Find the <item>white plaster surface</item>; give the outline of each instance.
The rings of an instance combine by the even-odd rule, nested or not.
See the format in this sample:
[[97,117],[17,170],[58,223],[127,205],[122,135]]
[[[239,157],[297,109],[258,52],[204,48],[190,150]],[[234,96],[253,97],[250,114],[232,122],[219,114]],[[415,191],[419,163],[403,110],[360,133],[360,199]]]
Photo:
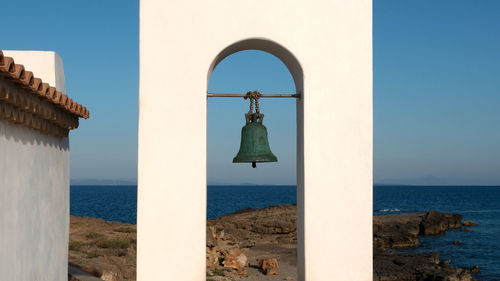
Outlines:
[[[42,134],[34,130],[0,119],[0,280],[19,281],[60,281],[67,280],[69,223],[69,138],[59,138]],[[64,90],[64,74],[61,61],[54,52],[17,52],[9,51],[4,54],[13,57],[16,63],[21,63],[38,77],[60,90]]]
[[205,280],[206,174],[206,104],[207,78],[218,62],[235,51],[254,48],[270,52],[282,59],[292,73],[297,89],[304,96],[297,104],[297,134],[298,236],[299,280],[316,281],[329,280],[372,280],[372,0],[258,0],[180,1],[140,0],[140,69],[138,203],[138,281],[157,280]]

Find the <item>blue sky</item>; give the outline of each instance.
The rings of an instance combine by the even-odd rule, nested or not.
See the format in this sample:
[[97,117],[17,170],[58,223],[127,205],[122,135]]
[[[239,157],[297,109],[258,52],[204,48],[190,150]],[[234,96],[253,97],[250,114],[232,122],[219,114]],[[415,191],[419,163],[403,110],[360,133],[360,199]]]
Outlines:
[[[224,183],[291,184],[295,184],[296,163],[296,99],[276,99],[268,98],[259,100],[260,109],[264,116],[263,123],[267,128],[271,150],[278,158],[278,163],[266,163],[258,164],[256,169],[252,169],[249,163],[232,164],[232,160],[238,151],[240,143],[241,129],[245,122],[244,114],[249,111],[249,101],[242,98],[210,98],[208,102],[208,131],[207,135],[208,155],[207,179],[209,184]],[[295,93],[295,88],[293,80],[285,65],[277,58],[265,52],[253,50],[250,50],[234,54],[222,61],[216,68],[210,79],[208,91],[218,93],[245,93],[250,90],[258,90],[264,94]]]
[[500,1],[374,1],[374,165],[375,181],[385,181],[415,183],[468,184],[500,184],[500,16]]
[[[500,1],[422,1],[374,0],[374,182],[418,184],[500,184],[500,16]],[[138,1],[5,1],[2,5],[4,22],[12,23],[2,30],[0,49],[35,50],[54,50],[63,58],[67,91],[70,96],[90,109],[92,118],[81,121],[80,128],[71,133],[71,178],[76,179],[136,179],[137,154],[138,46]],[[262,107],[272,149],[279,159],[279,163],[259,165],[257,169],[250,169],[247,165],[230,163],[238,150],[240,133],[249,102],[238,99],[209,99],[208,110],[208,183],[249,183],[295,184],[295,100],[262,99]],[[230,56],[217,67],[210,81],[209,90],[215,92],[243,92],[256,89],[266,93],[294,92],[293,79],[280,61],[271,55],[257,51],[247,51]]]

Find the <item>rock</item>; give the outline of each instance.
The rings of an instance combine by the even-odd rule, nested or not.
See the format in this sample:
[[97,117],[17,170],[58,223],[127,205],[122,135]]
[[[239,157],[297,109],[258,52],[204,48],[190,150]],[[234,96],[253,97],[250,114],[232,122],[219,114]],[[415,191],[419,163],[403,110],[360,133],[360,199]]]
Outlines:
[[285,280],[292,280],[295,278],[288,276],[283,279]]
[[[374,273],[373,280],[380,281],[405,281],[426,280],[471,281],[475,280],[471,277],[471,270],[467,270],[453,266],[449,266],[451,260],[439,261],[439,253],[409,254],[398,254],[391,248],[402,247],[413,247],[419,244],[418,235],[437,235],[442,234],[448,229],[456,229],[461,227],[461,223],[462,215],[456,214],[440,213],[436,211],[426,213],[403,214],[378,216],[373,216]],[[461,241],[454,241],[457,246]]]
[[479,266],[475,265],[477,266],[475,266],[471,269],[471,273],[472,273],[476,274],[480,272]]
[[446,265],[446,266],[450,264],[451,262],[451,260],[444,260],[446,261],[442,261],[438,264],[442,265]]
[[394,258],[393,263],[399,266],[401,266],[405,264],[405,262],[403,260],[399,259],[395,259]]
[[237,243],[240,248],[250,248],[256,245],[255,241],[247,239],[241,242]]
[[461,227],[461,221],[463,216],[458,214],[439,213],[438,211],[433,211],[426,213],[422,220],[420,224],[420,234],[425,235],[437,235],[442,234],[448,229],[456,229]]
[[404,214],[400,215],[373,216],[373,243],[375,248],[383,248],[385,249],[395,247],[413,247],[419,244],[418,236],[419,232],[419,225],[422,219],[422,214]]
[[221,258],[220,251],[217,251],[217,247],[207,247],[206,253],[206,257],[207,267],[215,267],[219,265],[220,264],[219,259],[220,256]]
[[236,269],[238,274],[242,275],[246,273],[245,268],[248,264],[248,260],[245,254],[243,254],[239,248],[233,248],[224,256],[224,260],[223,263],[224,267]]
[[442,234],[448,229],[455,229],[461,227],[462,215],[445,213],[440,213],[436,211],[432,211],[427,213],[398,214],[394,215],[373,216],[373,244],[375,248],[409,247],[414,247],[419,245],[419,235],[435,235]]
[[388,254],[379,249],[374,251],[374,273],[373,280],[382,281],[438,280],[473,281],[470,271],[457,267],[449,266],[449,261],[439,262],[439,253],[409,254]]
[[278,275],[279,273],[279,269],[278,262],[276,258],[271,258],[273,259],[265,259],[259,260],[259,268],[263,270],[264,271],[266,275]]
[[476,223],[469,220],[465,220],[463,223],[464,226],[469,226],[467,227],[476,226],[478,225]]
[[[224,239],[236,242],[237,243],[246,240],[254,241],[264,236],[278,236],[283,234],[296,236],[296,223],[297,219],[296,212],[296,206],[292,205],[281,205],[268,207],[261,209],[247,209],[238,211],[232,214],[227,215],[214,219],[208,221],[210,225],[216,226],[219,229],[224,230]],[[207,239],[213,240],[211,232],[207,233]]]
[[468,228],[463,228],[460,230],[467,232],[472,232],[474,231]]
[[207,229],[208,234],[207,235],[207,246],[217,246],[224,237],[224,230],[221,230],[217,231],[217,228],[213,226],[208,226]]
[[103,273],[100,277],[102,280],[107,281],[116,281],[117,279],[118,274],[116,272],[106,271],[107,272],[103,272]]
[[460,245],[461,243],[461,241],[456,240],[452,243],[455,245]]

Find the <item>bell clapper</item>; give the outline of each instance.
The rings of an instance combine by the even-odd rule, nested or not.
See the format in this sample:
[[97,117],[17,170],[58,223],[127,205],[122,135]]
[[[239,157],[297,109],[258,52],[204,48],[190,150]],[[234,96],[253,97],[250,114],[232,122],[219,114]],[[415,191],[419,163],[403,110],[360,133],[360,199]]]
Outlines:
[[256,162],[252,162],[252,168],[256,168]]

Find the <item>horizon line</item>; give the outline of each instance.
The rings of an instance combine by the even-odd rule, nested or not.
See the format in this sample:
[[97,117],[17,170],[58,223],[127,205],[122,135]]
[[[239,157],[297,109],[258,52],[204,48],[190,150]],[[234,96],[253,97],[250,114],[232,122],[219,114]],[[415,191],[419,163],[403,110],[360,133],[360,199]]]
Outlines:
[[[500,187],[500,184],[389,184],[373,183],[372,186],[375,187]],[[208,184],[207,182],[206,186],[298,186],[295,184],[244,184],[246,183],[240,184]],[[116,183],[106,183],[98,184],[94,183],[90,184],[84,184],[78,183],[74,184],[70,183],[70,186],[137,186],[137,183],[128,183],[124,184]]]

